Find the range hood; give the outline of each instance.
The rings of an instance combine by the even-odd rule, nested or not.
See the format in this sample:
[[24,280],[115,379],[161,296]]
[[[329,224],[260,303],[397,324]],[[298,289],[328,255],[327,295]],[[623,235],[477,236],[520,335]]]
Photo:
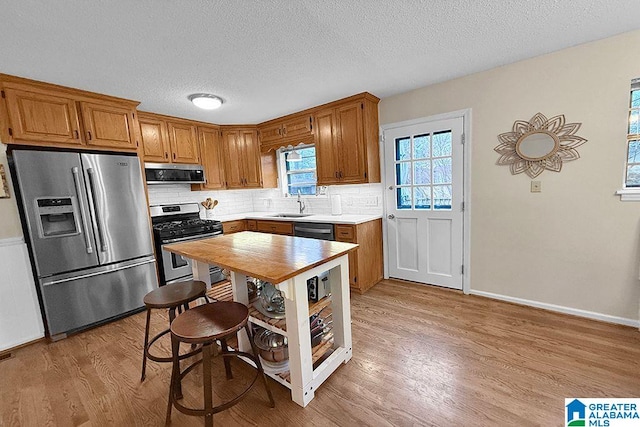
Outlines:
[[174,183],[191,184],[206,183],[203,167],[201,165],[181,164],[145,163],[145,175],[147,184],[170,184]]

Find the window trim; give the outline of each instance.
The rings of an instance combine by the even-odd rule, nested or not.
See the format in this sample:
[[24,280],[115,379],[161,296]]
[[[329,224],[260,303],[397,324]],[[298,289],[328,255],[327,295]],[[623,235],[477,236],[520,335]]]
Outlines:
[[[626,139],[625,156],[623,173],[622,188],[614,193],[620,196],[620,201],[640,201],[640,187],[628,187],[627,184],[628,168],[630,164],[629,161],[629,146],[630,142],[640,140],[640,133],[634,134],[629,133],[630,129],[629,120],[633,111],[638,111],[640,108],[636,107],[632,107],[632,92],[636,91],[640,91],[640,78],[631,79],[629,94],[629,99],[627,120]],[[636,165],[639,163],[631,163]]]

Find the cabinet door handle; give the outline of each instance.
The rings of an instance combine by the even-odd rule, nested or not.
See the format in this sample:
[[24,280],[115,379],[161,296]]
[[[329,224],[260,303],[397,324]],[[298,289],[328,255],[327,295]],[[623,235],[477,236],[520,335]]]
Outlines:
[[91,131],[87,131],[88,136],[88,140],[92,140],[92,138]]
[[165,159],[168,159],[168,152],[165,152]]
[[338,178],[338,173],[336,170],[335,175],[335,177]]
[[78,130],[74,130],[75,139],[79,139],[79,134]]
[[343,177],[343,173],[344,172],[340,171],[339,174],[340,179],[344,178]]
[[287,131],[286,132],[286,127],[284,127],[283,130],[283,134],[286,135]]
[[173,153],[173,159],[176,160],[176,155],[177,154]]

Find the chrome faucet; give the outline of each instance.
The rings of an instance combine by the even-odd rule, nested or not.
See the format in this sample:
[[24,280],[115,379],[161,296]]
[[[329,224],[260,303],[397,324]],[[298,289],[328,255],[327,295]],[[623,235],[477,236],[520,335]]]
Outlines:
[[305,208],[306,207],[304,202],[301,199],[301,194],[300,189],[298,189],[297,202],[299,205],[299,213],[301,214],[304,212]]

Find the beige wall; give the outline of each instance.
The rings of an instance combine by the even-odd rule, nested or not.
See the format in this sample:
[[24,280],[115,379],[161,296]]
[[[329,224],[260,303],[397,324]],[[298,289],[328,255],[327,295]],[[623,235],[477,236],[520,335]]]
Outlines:
[[[640,202],[622,202],[613,194],[621,188],[625,155],[626,122],[630,80],[640,76],[640,57],[634,48],[640,44],[640,30],[576,47],[384,99],[380,105],[380,124],[386,124],[468,108],[472,108],[471,217],[471,289],[633,319],[637,319],[640,294],[639,268],[640,262]],[[542,181],[542,193],[530,193],[530,179],[524,174],[512,176],[508,167],[495,165],[498,155],[493,149],[498,143],[497,134],[511,130],[514,120],[528,120],[538,111],[549,117],[564,113],[567,122],[581,122],[583,127],[576,133],[589,141],[578,149],[582,159],[566,163],[560,173],[546,171],[536,179]]]
[[15,195],[12,184],[6,157],[6,145],[0,143],[0,164],[3,164],[9,184],[9,188],[10,198],[0,198],[0,239],[2,239],[22,236],[22,231],[18,214]]

